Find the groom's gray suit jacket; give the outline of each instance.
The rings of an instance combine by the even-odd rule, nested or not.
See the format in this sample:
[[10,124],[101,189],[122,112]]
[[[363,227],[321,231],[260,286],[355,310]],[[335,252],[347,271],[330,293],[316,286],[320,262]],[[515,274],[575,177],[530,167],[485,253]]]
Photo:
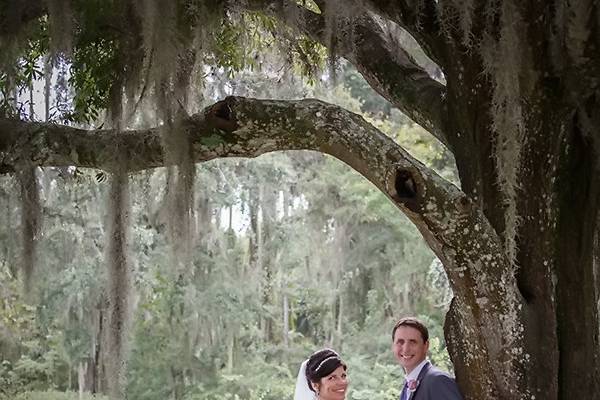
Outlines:
[[409,400],[464,400],[454,379],[448,374],[434,367],[431,363],[427,362],[421,371],[417,379],[419,383],[415,391],[410,394]]

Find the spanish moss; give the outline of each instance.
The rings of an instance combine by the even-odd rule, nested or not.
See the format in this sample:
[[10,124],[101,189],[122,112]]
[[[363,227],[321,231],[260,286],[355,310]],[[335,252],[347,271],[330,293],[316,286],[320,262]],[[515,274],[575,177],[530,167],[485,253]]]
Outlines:
[[501,27],[499,40],[496,44],[491,34],[482,45],[483,58],[488,72],[494,81],[492,114],[493,122],[492,128],[496,134],[495,145],[496,170],[499,184],[505,196],[505,223],[504,240],[507,257],[516,270],[517,234],[519,218],[517,207],[517,198],[519,190],[519,174],[521,170],[521,155],[525,138],[524,119],[520,102],[522,92],[519,84],[524,61],[522,56],[524,52],[523,43],[520,36],[524,26],[517,7],[510,2],[504,2],[501,12]]
[[37,256],[37,245],[40,231],[41,217],[39,191],[39,185],[37,180],[35,167],[29,167],[23,169],[19,176],[22,209],[21,212],[22,246],[22,268],[25,292],[31,293],[33,279]]

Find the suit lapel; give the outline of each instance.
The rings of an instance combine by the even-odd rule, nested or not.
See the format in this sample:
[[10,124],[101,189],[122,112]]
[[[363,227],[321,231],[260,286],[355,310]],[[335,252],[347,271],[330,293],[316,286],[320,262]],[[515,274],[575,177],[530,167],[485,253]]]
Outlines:
[[423,367],[420,372],[417,379],[418,384],[415,390],[411,392],[409,390],[409,393],[408,400],[412,400],[421,386],[420,384],[422,381],[427,372],[431,367],[431,363],[427,362]]
[[401,392],[399,400],[403,400],[404,398],[405,393],[407,389],[406,390],[406,385],[403,385],[403,388]]

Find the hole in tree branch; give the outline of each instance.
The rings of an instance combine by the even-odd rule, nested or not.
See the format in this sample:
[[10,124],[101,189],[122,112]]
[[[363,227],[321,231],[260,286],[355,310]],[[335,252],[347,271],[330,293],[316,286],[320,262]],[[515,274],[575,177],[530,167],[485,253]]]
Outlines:
[[397,195],[400,199],[414,199],[417,195],[417,186],[414,179],[412,175],[409,171],[403,170],[399,170],[396,175],[395,184],[395,188]]
[[216,128],[226,132],[234,132],[238,127],[234,109],[236,101],[234,97],[227,97],[226,99],[215,104],[207,110],[206,118]]
[[219,104],[219,105],[216,109],[214,115],[218,118],[230,121],[232,116],[232,110],[230,105],[226,102],[223,102]]
[[418,213],[420,208],[421,192],[421,181],[417,171],[413,171],[409,169],[398,169],[395,174],[394,181],[394,188],[396,193],[393,197],[397,202],[401,203],[410,210]]

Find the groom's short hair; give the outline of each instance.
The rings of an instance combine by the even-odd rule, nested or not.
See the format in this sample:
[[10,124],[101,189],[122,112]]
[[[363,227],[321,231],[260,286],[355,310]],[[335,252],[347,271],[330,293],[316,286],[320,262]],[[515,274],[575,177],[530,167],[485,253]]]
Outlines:
[[414,317],[406,317],[399,320],[394,326],[392,333],[392,342],[395,337],[395,333],[400,326],[406,326],[411,327],[419,331],[422,337],[424,342],[428,342],[429,335],[428,330],[424,323],[418,319]]

